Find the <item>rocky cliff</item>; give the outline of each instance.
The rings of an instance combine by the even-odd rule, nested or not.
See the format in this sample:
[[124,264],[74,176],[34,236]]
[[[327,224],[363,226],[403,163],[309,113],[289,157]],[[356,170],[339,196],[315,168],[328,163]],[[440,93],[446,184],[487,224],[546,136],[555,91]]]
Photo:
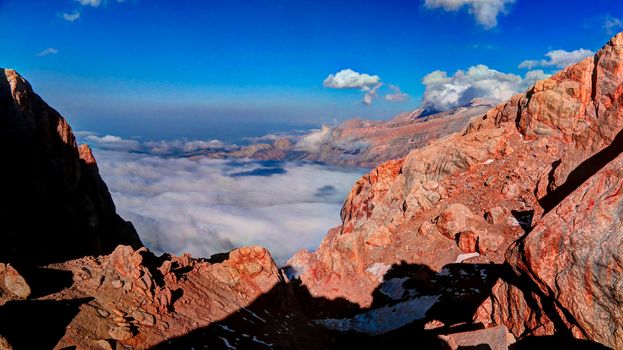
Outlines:
[[[619,33],[595,55],[564,70],[492,109],[463,132],[437,140],[425,148],[413,151],[403,159],[384,163],[358,181],[344,204],[341,226],[331,230],[315,252],[301,251],[289,263],[312,295],[330,299],[343,298],[365,307],[373,306],[375,290],[390,284],[383,276],[393,265],[403,263],[424,265],[445,275],[458,263],[469,263],[479,267],[485,275],[495,273],[500,277],[492,288],[480,289],[484,302],[469,322],[478,321],[490,326],[504,323],[518,338],[530,335],[560,335],[595,341],[617,349],[623,348],[620,319],[623,296],[620,282],[623,277],[622,262],[620,193],[623,180],[619,172],[623,125],[623,33]],[[493,271],[484,271],[482,265],[497,268]],[[446,328],[454,323],[444,320]]]
[[131,224],[121,219],[115,212],[115,207],[105,184],[99,176],[96,164],[87,146],[78,149],[70,127],[64,118],[34,93],[29,83],[12,70],[0,69],[0,147],[5,168],[0,173],[2,209],[0,213],[1,229],[0,261],[28,264],[48,263],[93,254],[110,253],[119,243],[128,244],[138,248],[141,244],[137,234]]

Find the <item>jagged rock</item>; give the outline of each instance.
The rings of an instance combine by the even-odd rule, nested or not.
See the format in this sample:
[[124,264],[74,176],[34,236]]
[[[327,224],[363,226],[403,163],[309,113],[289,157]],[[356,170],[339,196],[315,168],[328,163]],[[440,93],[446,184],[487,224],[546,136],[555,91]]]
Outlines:
[[29,297],[31,293],[31,289],[25,279],[20,275],[18,271],[13,268],[10,264],[7,264],[4,274],[4,285],[10,292],[19,297],[25,299]]
[[6,338],[1,335],[0,336],[0,350],[13,350],[13,348]]
[[[623,263],[619,202],[623,162],[618,158],[623,146],[623,33],[619,33],[595,55],[571,66],[490,110],[483,117],[472,122],[465,132],[432,142],[426,147],[415,150],[403,159],[382,164],[356,183],[342,210],[342,226],[331,230],[315,252],[295,259],[302,283],[314,295],[331,299],[342,298],[367,307],[372,301],[368,296],[381,282],[365,271],[372,263],[390,265],[402,262],[425,265],[436,271],[455,261],[461,252],[454,239],[466,250],[473,251],[473,235],[466,234],[462,241],[460,233],[477,228],[478,263],[493,262],[500,265],[505,259],[514,272],[492,286],[492,295],[477,312],[476,320],[491,325],[505,324],[515,336],[565,334],[598,342],[617,349],[623,349],[620,283]],[[368,237],[383,233],[392,239],[381,241],[381,245],[368,245]],[[435,201],[426,200],[431,191],[440,195]],[[433,190],[428,184],[432,181],[437,184]]]
[[69,125],[59,113],[47,105],[32,89],[29,83],[12,69],[0,69],[0,149],[12,151],[4,153],[3,162],[13,170],[0,172],[0,182],[2,186],[2,203],[0,237],[0,260],[27,265],[67,260],[71,258],[111,252],[117,244],[123,243],[139,247],[141,243],[133,227],[118,216],[109,193],[99,174],[90,150],[86,147],[77,148],[75,138]]

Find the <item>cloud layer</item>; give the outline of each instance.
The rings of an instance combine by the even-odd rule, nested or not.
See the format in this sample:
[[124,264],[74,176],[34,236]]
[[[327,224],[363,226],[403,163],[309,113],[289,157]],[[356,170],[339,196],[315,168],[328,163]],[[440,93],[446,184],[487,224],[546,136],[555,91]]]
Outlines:
[[107,183],[121,215],[135,224],[144,243],[153,251],[179,254],[187,251],[196,256],[205,257],[240,246],[257,244],[267,247],[279,263],[283,263],[296,251],[301,248],[315,249],[329,227],[339,224],[339,212],[344,197],[361,173],[357,170],[345,171],[313,164],[245,161],[207,160],[192,160],[184,158],[165,158],[142,154],[96,149],[95,153],[102,176]]
[[438,70],[428,74],[423,79],[425,90],[422,105],[432,107],[437,110],[442,111],[468,104],[475,98],[482,98],[497,101],[504,101],[513,95],[526,89],[538,80],[551,76],[540,70],[530,71],[523,77],[513,74],[500,72],[483,65],[471,66],[467,71],[459,70],[452,76],[448,76],[447,72]]
[[166,156],[174,156],[190,154],[200,151],[207,150],[228,150],[233,147],[238,147],[235,145],[226,145],[222,142],[218,140],[194,140],[182,139],[154,141],[141,141],[134,139],[127,139],[112,135],[99,136],[90,132],[78,131],[76,134],[80,141],[87,143],[95,148],[106,150],[121,151]]
[[431,9],[441,8],[447,11],[456,11],[466,6],[469,12],[469,13],[473,15],[477,23],[488,29],[492,28],[497,26],[497,19],[499,15],[507,13],[509,5],[513,4],[516,0],[425,0],[424,7]]
[[553,67],[562,69],[580,61],[587,57],[593,56],[595,52],[581,48],[573,51],[559,50],[553,50],[546,53],[545,55],[549,59],[533,60],[526,60],[520,63],[518,67],[521,68],[531,69],[537,67]]

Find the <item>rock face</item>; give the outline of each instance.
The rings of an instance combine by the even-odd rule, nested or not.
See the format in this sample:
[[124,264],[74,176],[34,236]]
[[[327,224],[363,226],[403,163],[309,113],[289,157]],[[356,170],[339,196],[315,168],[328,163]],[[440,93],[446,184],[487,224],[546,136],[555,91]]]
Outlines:
[[342,212],[342,225],[330,231],[315,253],[301,252],[289,262],[313,295],[332,299],[343,298],[362,306],[372,305],[371,293],[383,282],[376,273],[380,268],[400,262],[424,264],[437,271],[455,261],[461,261],[461,254],[476,251],[481,255],[466,262],[490,262],[505,272],[473,318],[488,325],[505,324],[516,336],[553,334],[593,340],[618,349],[623,349],[621,317],[623,244],[621,238],[620,192],[623,181],[621,174],[623,143],[623,33],[619,33],[595,55],[537,83],[527,91],[492,109],[469,126],[465,132],[434,141],[427,147],[413,151],[404,159],[384,163],[359,180],[346,200]]
[[99,176],[96,164],[88,148],[82,147],[79,151],[69,125],[59,114],[34,93],[28,82],[12,70],[0,69],[0,147],[3,161],[7,166],[0,174],[2,202],[0,237],[0,261],[33,264],[65,260],[69,258],[110,252],[119,242],[139,247],[141,243],[131,224],[123,220],[116,214],[114,205],[106,186]]
[[200,155],[190,155],[195,157],[202,156],[213,158],[231,157],[236,158],[248,158],[264,160],[310,160],[348,166],[373,167],[385,161],[404,157],[412,150],[426,146],[431,141],[464,129],[474,117],[480,116],[493,106],[486,100],[475,99],[470,105],[460,107],[444,112],[435,112],[421,108],[409,113],[402,113],[388,121],[378,121],[353,119],[331,128],[327,127],[303,136],[299,141],[293,142],[286,138],[279,138],[271,143],[257,143],[231,151],[204,152]]

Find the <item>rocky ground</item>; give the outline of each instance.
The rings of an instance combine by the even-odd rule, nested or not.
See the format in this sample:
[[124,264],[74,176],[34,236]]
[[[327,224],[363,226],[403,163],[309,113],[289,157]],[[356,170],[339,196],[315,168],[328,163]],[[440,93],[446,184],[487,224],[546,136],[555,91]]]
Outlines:
[[[207,259],[154,255],[142,246],[135,232],[117,215],[88,146],[77,147],[66,121],[32,92],[28,83],[12,71],[6,70],[0,84],[1,139],[7,150],[19,143],[18,154],[6,159],[16,162],[16,168],[3,173],[7,203],[17,203],[3,218],[0,276],[0,349],[292,349],[412,347],[430,349],[531,349],[540,348],[583,349],[623,349],[623,287],[623,242],[620,206],[623,186],[623,33],[619,33],[594,56],[564,70],[485,113],[462,132],[439,139],[401,159],[384,162],[356,183],[342,208],[342,225],[330,230],[316,252],[300,251],[283,270],[276,266],[269,252],[260,247],[245,247]],[[26,199],[17,196],[22,187],[39,202],[28,212]],[[29,180],[38,190],[27,189]]]

